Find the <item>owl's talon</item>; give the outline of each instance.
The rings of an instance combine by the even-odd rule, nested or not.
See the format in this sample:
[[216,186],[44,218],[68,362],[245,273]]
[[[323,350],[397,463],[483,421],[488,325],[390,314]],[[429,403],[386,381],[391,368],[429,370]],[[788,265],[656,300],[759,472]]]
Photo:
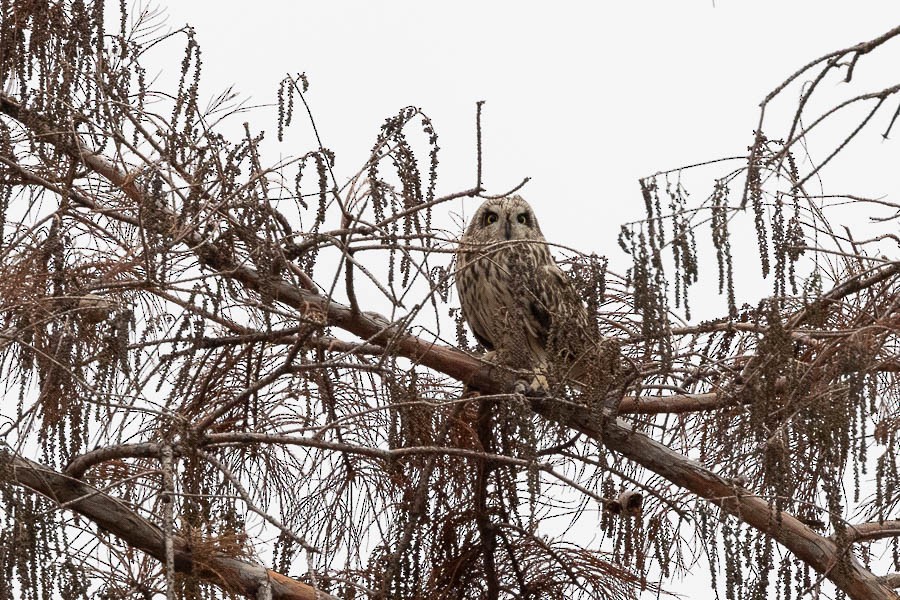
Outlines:
[[516,380],[513,386],[513,391],[514,393],[528,397],[543,397],[548,395],[548,388],[546,384],[546,380],[541,376],[537,376],[530,382],[522,379]]

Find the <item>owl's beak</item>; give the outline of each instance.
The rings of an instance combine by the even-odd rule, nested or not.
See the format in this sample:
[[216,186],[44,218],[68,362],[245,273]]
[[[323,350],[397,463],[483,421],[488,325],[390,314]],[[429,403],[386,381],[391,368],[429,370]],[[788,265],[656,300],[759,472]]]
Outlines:
[[504,231],[506,240],[510,240],[511,238],[511,223],[509,219],[507,219],[505,223],[505,226]]

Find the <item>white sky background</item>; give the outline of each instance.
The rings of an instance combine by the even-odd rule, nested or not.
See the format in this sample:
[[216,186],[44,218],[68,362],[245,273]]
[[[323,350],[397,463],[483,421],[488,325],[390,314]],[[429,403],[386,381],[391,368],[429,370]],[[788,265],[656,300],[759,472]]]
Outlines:
[[[532,180],[521,192],[534,207],[548,240],[610,257],[612,269],[622,273],[630,262],[615,243],[620,224],[644,216],[637,178],[659,171],[715,158],[745,153],[758,119],[758,102],[775,86],[804,63],[827,52],[875,37],[900,22],[900,2],[806,2],[650,1],[630,5],[602,3],[468,2],[301,2],[258,0],[251,2],[172,2],[165,6],[170,27],[193,24],[203,51],[203,89],[208,98],[230,85],[254,103],[273,103],[278,82],[288,73],[305,72],[310,80],[308,99],[325,145],[337,153],[336,173],[341,184],[365,162],[383,120],[408,104],[421,107],[433,120],[441,145],[438,194],[464,190],[475,184],[474,104],[484,99],[484,180],[489,194],[507,191],[528,175]],[[889,106],[876,124],[853,143],[844,159],[825,172],[825,192],[896,197],[898,145],[879,140],[894,106]],[[855,79],[873,83],[862,92],[893,83],[891,62],[872,57],[862,60]],[[286,156],[301,154],[316,147],[300,113],[287,142],[272,148]],[[162,54],[178,48],[178,41],[144,61],[175,75],[181,56]],[[724,166],[687,183],[697,203],[710,192],[713,177],[725,174]],[[473,213],[477,199],[436,210],[438,223],[451,213]],[[249,116],[252,126],[275,138],[275,121]],[[759,300],[759,289],[751,286],[739,302]],[[822,95],[844,90],[833,80],[822,86]],[[831,147],[810,148],[813,158],[823,158]],[[786,135],[786,129],[770,128],[769,136]],[[794,88],[785,99],[793,101],[800,91]],[[746,263],[759,273],[758,258]]]
[[[900,22],[899,2],[729,1],[647,1],[638,3],[410,2],[171,1],[165,6],[170,28],[193,24],[203,51],[202,97],[211,98],[230,85],[256,105],[274,102],[278,83],[287,73],[305,72],[311,84],[307,96],[325,145],[337,153],[336,174],[341,184],[365,162],[383,120],[408,104],[422,107],[434,123],[441,145],[438,195],[474,186],[475,101],[484,100],[484,181],[489,193],[502,193],[529,175],[533,180],[520,192],[533,205],[547,239],[590,253],[609,254],[613,270],[623,272],[630,262],[615,243],[621,223],[644,217],[638,178],[660,170],[746,152],[758,119],[758,102],[799,66],[827,52],[878,36]],[[851,193],[898,200],[898,143],[880,140],[897,100],[851,145],[843,159],[824,174],[824,193]],[[900,40],[881,52],[894,60],[863,57],[856,78],[872,83],[857,93],[897,83]],[[288,143],[270,147],[285,156],[302,154],[315,147],[300,108]],[[145,57],[144,66],[176,74],[181,56],[178,42]],[[725,174],[725,168],[708,171],[688,187],[697,203],[710,192],[713,177]],[[474,213],[477,199],[436,208],[435,221],[449,226],[451,212]],[[738,265],[738,277],[760,272],[754,247]],[[277,124],[251,115],[247,119],[274,141]],[[743,300],[755,300],[769,292],[745,283]],[[809,147],[812,157],[821,159],[832,147]],[[822,87],[825,94],[841,92],[834,79]],[[700,597],[676,582],[666,587]],[[700,574],[699,589],[707,590],[707,574]],[[777,137],[787,130],[772,128],[770,134]]]

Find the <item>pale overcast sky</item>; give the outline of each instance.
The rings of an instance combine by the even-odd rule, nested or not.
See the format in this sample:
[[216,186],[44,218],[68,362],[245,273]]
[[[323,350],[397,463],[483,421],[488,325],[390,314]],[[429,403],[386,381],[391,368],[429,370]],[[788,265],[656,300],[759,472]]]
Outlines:
[[[256,103],[273,103],[278,82],[287,73],[306,72],[310,82],[308,97],[326,146],[337,152],[336,175],[346,179],[365,161],[382,121],[406,105],[420,106],[434,121],[441,149],[438,193],[470,188],[474,181],[474,104],[484,99],[485,182],[490,193],[502,193],[529,175],[533,179],[521,193],[533,204],[547,238],[585,251],[610,255],[613,267],[622,272],[628,263],[615,241],[621,223],[644,215],[637,179],[660,170],[745,152],[757,122],[759,100],[798,67],[829,51],[875,37],[900,22],[900,2],[654,1],[627,3],[467,2],[302,2],[261,0],[208,2],[192,1],[165,3],[170,27],[192,23],[203,50],[203,82],[208,97],[230,85]],[[880,143],[881,123],[855,142],[847,159],[825,174],[825,192],[897,196],[898,186],[893,176],[900,153],[896,143]],[[867,56],[856,73],[861,84],[889,85],[899,48],[885,62]],[[286,156],[301,154],[315,146],[300,124],[288,142],[276,148]],[[688,186],[698,201],[709,193],[712,179],[723,171],[708,171]],[[274,120],[249,119],[274,140]],[[471,214],[477,200],[444,209]],[[829,83],[822,93],[844,93],[836,83]],[[829,149],[810,147],[811,156],[822,158]],[[768,129],[774,138],[786,132]],[[759,297],[754,288],[746,300]]]
[[[382,121],[407,105],[419,106],[432,118],[441,142],[439,194],[466,189],[474,184],[474,102],[484,99],[485,182],[490,193],[501,193],[529,175],[533,180],[521,193],[533,204],[547,238],[589,252],[610,255],[613,266],[623,270],[628,263],[615,243],[620,224],[644,215],[637,179],[663,169],[746,152],[756,126],[760,99],[800,66],[827,52],[875,37],[900,23],[900,2],[747,1],[545,2],[409,2],[171,1],[167,6],[169,27],[192,23],[203,50],[203,88],[208,98],[230,85],[257,103],[273,103],[278,82],[288,73],[306,72],[311,85],[307,95],[325,144],[337,153],[337,177],[343,181],[365,161]],[[897,202],[898,143],[879,140],[889,114],[851,147],[845,160],[824,175],[824,192],[885,196]],[[864,58],[856,75],[860,82],[883,87],[896,82],[900,40],[894,40],[888,59]],[[308,135],[298,133],[276,149],[285,155],[299,155],[316,146]],[[714,176],[725,173],[710,171],[692,191],[698,201],[707,195]],[[471,200],[441,210],[472,212],[478,201]],[[670,584],[669,588],[699,598],[691,584]],[[275,123],[249,119],[274,139]],[[830,82],[822,93],[841,94],[840,85]],[[830,149],[810,147],[811,156],[822,158]]]

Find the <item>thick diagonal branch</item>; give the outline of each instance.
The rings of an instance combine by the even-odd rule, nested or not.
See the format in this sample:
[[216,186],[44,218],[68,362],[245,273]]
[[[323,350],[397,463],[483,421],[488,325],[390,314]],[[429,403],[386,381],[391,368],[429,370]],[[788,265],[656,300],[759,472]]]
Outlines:
[[[567,426],[603,442],[606,446],[672,482],[716,504],[742,521],[771,536],[855,600],[895,600],[899,597],[885,584],[829,539],[819,535],[789,514],[783,513],[776,520],[769,503],[746,490],[714,474],[707,468],[631,429],[624,421],[609,421],[601,432],[599,425],[586,421],[588,415],[566,411],[562,415],[547,401],[533,404],[536,411]],[[359,337],[486,392],[506,392],[511,388],[503,373],[458,350],[436,344],[406,333],[379,315],[354,311],[330,298],[297,287],[281,280],[266,278],[253,269],[234,261],[229,254],[195,232],[186,232],[180,239],[192,249],[203,264],[255,291],[265,290],[270,297],[301,312],[321,311],[328,325],[341,328]],[[26,110],[0,93],[0,111],[18,120],[39,139],[52,144],[60,151],[82,161],[87,167],[113,184],[138,203],[144,203],[141,193],[120,170],[103,158],[84,149],[74,137],[62,134],[39,115]],[[895,266],[870,277],[893,276],[897,271]],[[860,281],[850,288],[855,289],[869,282]],[[113,219],[119,216],[106,212]]]
[[[617,452],[670,481],[710,501],[749,525],[766,533],[832,582],[854,600],[897,600],[897,594],[833,541],[818,534],[791,515],[782,511],[777,517],[769,503],[742,487],[713,473],[702,465],[637,432],[624,421],[609,424],[601,434],[597,426],[586,421],[579,415],[571,415],[565,424],[605,443],[606,447]],[[539,412],[554,412],[546,407],[537,406]]]
[[[165,561],[165,536],[162,530],[113,498],[80,481],[68,477],[36,462],[2,451],[0,455],[0,481],[28,488],[85,517],[130,545],[149,554],[158,560]],[[176,535],[171,538],[173,548],[175,569],[180,572],[191,574],[227,591],[255,598],[261,586],[268,585],[271,589],[271,597],[276,600],[336,600],[335,598],[312,587],[248,561],[220,554],[203,554],[202,562],[196,560],[187,541]]]

